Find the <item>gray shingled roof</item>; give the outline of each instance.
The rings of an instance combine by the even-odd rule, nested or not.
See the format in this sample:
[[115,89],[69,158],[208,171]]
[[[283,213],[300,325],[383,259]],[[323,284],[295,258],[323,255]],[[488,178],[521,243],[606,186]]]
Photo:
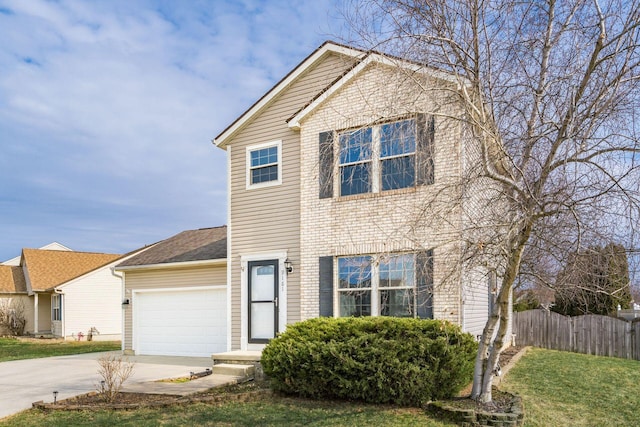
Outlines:
[[208,260],[222,259],[226,258],[227,249],[226,230],[226,226],[184,231],[174,236],[160,242],[139,254],[128,259],[116,267],[137,266]]

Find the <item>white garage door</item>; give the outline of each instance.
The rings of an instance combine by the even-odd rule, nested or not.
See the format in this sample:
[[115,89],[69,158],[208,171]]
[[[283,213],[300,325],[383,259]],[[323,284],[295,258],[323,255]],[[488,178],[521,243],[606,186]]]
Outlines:
[[213,353],[226,351],[226,294],[224,289],[202,289],[159,292],[144,292],[136,293],[134,301],[134,329],[133,334],[136,345],[135,354],[209,357]]

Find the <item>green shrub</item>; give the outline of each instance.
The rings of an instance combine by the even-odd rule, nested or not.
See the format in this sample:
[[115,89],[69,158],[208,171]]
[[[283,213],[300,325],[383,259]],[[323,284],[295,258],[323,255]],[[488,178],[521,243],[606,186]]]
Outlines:
[[374,403],[389,403],[418,406],[429,400],[451,397],[471,381],[477,344],[470,334],[462,333],[458,326],[443,321],[381,317],[357,318],[316,318],[288,326],[286,331],[270,342],[262,352],[262,364],[264,371],[271,379],[271,385],[274,390],[307,397],[353,399]]

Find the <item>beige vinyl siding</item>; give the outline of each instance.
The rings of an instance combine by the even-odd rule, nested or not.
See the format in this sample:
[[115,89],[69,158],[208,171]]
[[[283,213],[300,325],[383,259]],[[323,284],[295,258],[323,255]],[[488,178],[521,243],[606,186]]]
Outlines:
[[92,338],[96,340],[120,340],[122,331],[122,283],[120,278],[112,274],[109,267],[103,267],[60,288],[63,293],[63,313],[62,322],[63,332],[66,338],[75,337],[81,332],[86,338],[91,328],[95,328],[99,333]]
[[[318,93],[326,87],[351,64],[343,57],[331,53],[303,75],[249,122],[230,142],[227,150],[230,157],[230,229],[231,251],[229,258],[231,277],[231,349],[240,349],[241,315],[240,288],[241,284],[241,255],[278,251],[287,251],[287,255],[294,265],[294,271],[287,276],[287,323],[301,320],[300,305],[300,147],[299,133],[288,128],[286,120],[306,104]],[[246,190],[246,147],[271,141],[282,140],[282,185]]]
[[123,309],[124,313],[124,350],[132,350],[132,336],[133,320],[132,315],[134,308],[134,303],[131,297],[134,290],[152,289],[181,288],[203,286],[217,286],[226,284],[226,264],[215,266],[189,267],[183,268],[130,271],[124,272],[125,282],[125,298],[129,299],[131,303]]

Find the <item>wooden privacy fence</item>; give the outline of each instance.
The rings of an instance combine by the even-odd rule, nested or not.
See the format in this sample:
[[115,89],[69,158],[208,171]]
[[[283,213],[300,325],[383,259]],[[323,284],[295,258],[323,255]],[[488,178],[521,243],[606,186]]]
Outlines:
[[640,318],[632,321],[598,315],[586,315],[574,317],[569,317],[556,313],[543,310],[532,310],[513,314],[513,331],[516,344],[520,346],[533,346],[563,351],[568,351],[603,356],[640,360]]

